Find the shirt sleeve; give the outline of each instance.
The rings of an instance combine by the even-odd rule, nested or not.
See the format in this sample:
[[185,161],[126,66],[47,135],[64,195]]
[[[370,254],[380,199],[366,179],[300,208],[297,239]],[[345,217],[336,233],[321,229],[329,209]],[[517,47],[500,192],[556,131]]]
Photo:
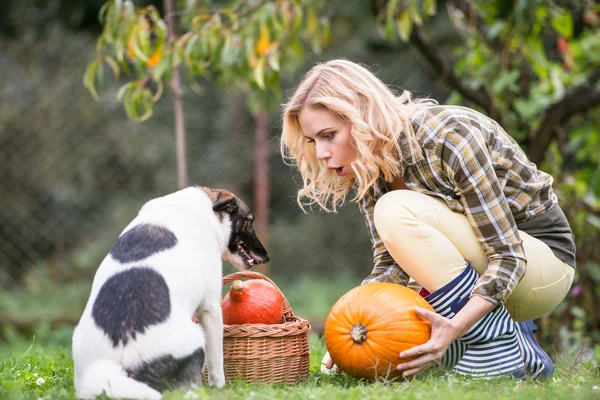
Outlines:
[[482,131],[471,125],[459,121],[443,133],[441,142],[441,163],[465,210],[466,215],[488,259],[488,268],[479,278],[471,294],[478,295],[498,304],[503,304],[526,272],[526,257],[516,224],[501,185],[495,171]]
[[361,283],[364,284],[374,282],[384,282],[397,283],[406,286],[409,281],[409,277],[407,273],[401,269],[399,265],[394,260],[387,250],[376,230],[374,222],[373,213],[375,201],[366,195],[361,202],[359,207],[367,226],[373,249],[374,267],[371,273]]

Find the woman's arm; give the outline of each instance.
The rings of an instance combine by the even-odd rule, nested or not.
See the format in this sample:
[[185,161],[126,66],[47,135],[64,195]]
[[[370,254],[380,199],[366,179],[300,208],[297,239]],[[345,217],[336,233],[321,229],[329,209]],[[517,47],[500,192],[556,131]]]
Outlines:
[[[526,257],[521,238],[508,201],[504,193],[504,181],[511,172],[512,166],[507,164],[507,160],[493,161],[490,148],[502,148],[511,146],[510,142],[505,142],[492,134],[493,126],[475,126],[476,122],[469,122],[464,119],[456,118],[444,131],[441,136],[439,152],[442,170],[463,206],[465,214],[488,259],[488,268],[480,275],[471,294],[481,296],[498,305],[503,304],[508,298],[525,273],[526,265]],[[522,198],[511,200],[515,202],[527,202],[527,196],[524,192]]]
[[[417,357],[413,360],[399,365],[397,369],[404,370],[404,376],[413,376],[442,357],[452,342],[460,338],[477,322],[493,309],[504,302],[525,273],[526,259],[521,239],[508,202],[503,192],[503,187],[499,179],[508,172],[509,165],[494,165],[488,146],[487,140],[493,141],[498,138],[488,136],[466,120],[457,118],[445,127],[440,139],[437,153],[441,162],[441,172],[452,185],[465,209],[465,213],[488,259],[488,268],[479,278],[466,305],[451,320],[424,309],[418,309],[417,313],[432,322],[432,337],[427,343],[401,353],[400,357]],[[491,142],[491,147],[509,145],[510,143]]]

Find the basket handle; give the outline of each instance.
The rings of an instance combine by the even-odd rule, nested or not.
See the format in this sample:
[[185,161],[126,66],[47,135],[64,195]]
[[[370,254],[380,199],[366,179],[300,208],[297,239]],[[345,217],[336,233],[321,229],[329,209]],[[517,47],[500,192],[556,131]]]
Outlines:
[[279,291],[282,296],[283,300],[283,322],[288,322],[286,321],[296,316],[293,313],[288,301],[284,294],[274,282],[266,276],[260,273],[253,271],[240,271],[229,274],[223,277],[223,286],[235,280],[244,279],[257,279],[264,280],[272,284]]

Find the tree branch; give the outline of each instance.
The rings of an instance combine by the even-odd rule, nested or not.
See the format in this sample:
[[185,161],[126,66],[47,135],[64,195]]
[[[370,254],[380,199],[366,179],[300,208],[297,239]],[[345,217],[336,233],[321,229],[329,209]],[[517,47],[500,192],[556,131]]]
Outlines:
[[421,32],[419,27],[415,25],[409,39],[410,44],[422,54],[422,55],[433,68],[439,76],[442,81],[451,88],[456,90],[466,99],[480,106],[489,111],[492,109],[492,100],[485,91],[479,90],[474,90],[466,86],[453,72],[453,66],[446,61],[427,40]]
[[[488,26],[483,22],[483,18],[478,13],[476,8],[470,0],[450,0],[447,4],[449,16],[453,9],[462,12],[471,27],[475,29],[481,38],[487,45],[492,50],[500,57],[499,64],[504,71],[510,63],[510,56],[519,56],[520,64],[519,68],[520,74],[518,84],[520,97],[529,97],[530,83],[532,78],[535,74],[529,63],[526,62],[521,50],[518,50],[517,53],[511,54],[508,47],[509,40],[502,41],[496,38],[490,38],[488,35]],[[510,107],[513,112],[515,108]],[[451,22],[454,19],[450,18]]]
[[574,115],[585,111],[600,104],[600,88],[595,87],[596,83],[600,80],[600,68],[597,68],[590,76],[587,81],[571,90],[559,101],[546,110],[543,121],[530,144],[528,150],[528,155],[531,161],[535,163],[540,163],[543,159],[546,152],[551,142],[557,136],[557,129],[570,117]]

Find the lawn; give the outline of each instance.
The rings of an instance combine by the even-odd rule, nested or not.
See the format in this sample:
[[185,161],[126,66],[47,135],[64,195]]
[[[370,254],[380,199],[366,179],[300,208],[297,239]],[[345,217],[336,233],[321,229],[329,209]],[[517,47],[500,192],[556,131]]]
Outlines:
[[[483,381],[454,377],[443,377],[439,372],[431,371],[414,381],[397,383],[371,383],[354,380],[343,374],[336,376],[323,375],[319,371],[319,364],[325,350],[323,340],[315,334],[310,337],[311,358],[310,377],[305,383],[289,387],[281,385],[249,385],[241,383],[229,383],[222,389],[203,388],[193,393],[178,391],[165,393],[164,399],[328,399],[442,399],[446,400],[457,399],[508,399],[512,400],[527,399],[600,399],[600,363],[597,350],[595,359],[580,361],[576,356],[564,357],[557,362],[557,370],[553,379],[542,382],[529,381],[525,382],[508,379]],[[74,399],[73,382],[73,365],[70,353],[70,328],[47,332],[42,329],[36,336],[42,338],[26,341],[9,333],[9,345],[0,347],[0,399]]]

